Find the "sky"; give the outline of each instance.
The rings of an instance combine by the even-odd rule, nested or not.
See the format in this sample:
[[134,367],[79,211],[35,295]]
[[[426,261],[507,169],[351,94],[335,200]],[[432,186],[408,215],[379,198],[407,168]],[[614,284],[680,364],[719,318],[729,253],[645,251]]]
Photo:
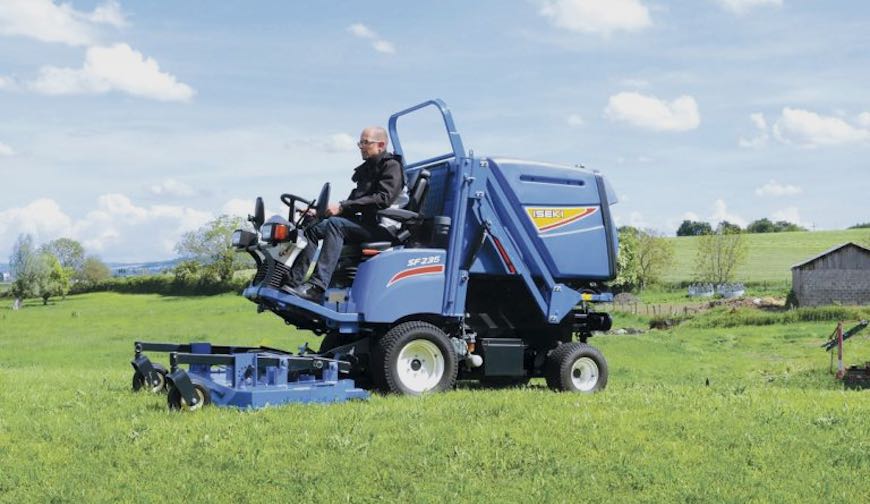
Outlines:
[[[794,222],[812,229],[842,229],[870,218],[870,2],[860,0],[829,2],[790,0],[499,0],[419,2],[369,0],[304,2],[266,1],[0,0],[0,262],[5,262],[18,235],[29,232],[38,243],[70,236],[107,261],[131,262],[170,259],[180,235],[224,213],[247,216],[256,196],[264,196],[268,212],[282,212],[281,192],[314,198],[325,181],[332,184],[333,200],[343,199],[351,188],[350,173],[360,161],[355,142],[363,126],[384,124],[392,113],[436,96],[448,103],[466,147],[479,156],[499,156],[584,166],[607,175],[621,200],[612,209],[617,222],[672,234],[683,219],[745,224],[763,217]],[[446,139],[431,112],[399,124],[403,147],[411,160],[441,151]]]

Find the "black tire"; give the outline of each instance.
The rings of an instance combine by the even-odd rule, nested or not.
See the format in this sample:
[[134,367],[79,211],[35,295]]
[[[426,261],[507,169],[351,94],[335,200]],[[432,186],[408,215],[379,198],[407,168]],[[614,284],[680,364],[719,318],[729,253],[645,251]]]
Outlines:
[[608,378],[608,369],[606,360],[599,350],[586,344],[578,342],[571,342],[560,345],[553,350],[549,356],[546,365],[545,375],[548,386],[553,390],[571,392],[591,393],[603,390],[606,386]]
[[455,386],[458,370],[457,356],[449,339],[441,329],[429,323],[418,321],[412,321],[397,325],[385,334],[378,342],[373,361],[373,377],[377,385],[385,391],[405,395],[418,395],[449,390]]
[[168,372],[161,364],[153,364],[154,371],[157,375],[158,379],[158,384],[153,386],[150,385],[146,387],[144,376],[140,372],[135,371],[132,378],[132,388],[135,393],[143,389],[149,390],[154,393],[160,393],[165,391],[167,386],[166,376]]
[[199,384],[194,384],[194,393],[197,399],[197,404],[191,406],[186,403],[177,387],[171,387],[168,392],[167,399],[168,406],[170,410],[183,411],[195,411],[210,404],[211,402],[210,394],[206,388]]

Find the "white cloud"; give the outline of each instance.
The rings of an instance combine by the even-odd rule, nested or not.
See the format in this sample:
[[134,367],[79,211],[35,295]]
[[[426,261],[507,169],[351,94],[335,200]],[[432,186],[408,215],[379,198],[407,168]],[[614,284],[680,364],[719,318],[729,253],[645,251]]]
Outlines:
[[290,147],[306,147],[329,153],[334,153],[349,152],[357,150],[357,140],[351,135],[344,133],[338,133],[322,137],[307,137],[289,142]]
[[76,219],[66,214],[54,200],[47,198],[40,198],[22,207],[0,211],[0,243],[12,244],[20,233],[31,233],[39,244],[61,237],[68,237],[80,241],[90,253],[99,253],[112,260],[137,261],[174,258],[174,246],[183,233],[197,228],[213,218],[212,213],[179,206],[157,205],[142,207],[135,205],[127,196],[120,194],[105,194],[97,198],[96,207],[82,218]]
[[[62,236],[67,236],[72,226],[72,220],[62,211],[55,201],[47,198],[40,198],[23,207],[8,209],[0,212],[0,243],[9,244],[14,243],[18,235],[23,233],[32,234],[37,242],[44,242]],[[0,252],[11,252],[11,249]]]
[[768,127],[766,120],[763,114],[759,113],[750,114],[750,118],[756,128],[757,132],[755,137],[748,139],[741,137],[739,140],[739,146],[743,148],[759,148],[765,146],[768,142],[769,138]]
[[92,22],[111,25],[117,28],[122,28],[128,25],[126,18],[117,1],[112,0],[95,8],[95,9],[88,17]]
[[801,221],[799,211],[797,207],[792,206],[777,211],[772,214],[772,219],[774,222],[781,221],[785,221],[796,224],[801,224]]
[[727,221],[733,224],[736,224],[744,228],[747,224],[746,220],[736,214],[730,212],[724,200],[720,198],[715,201],[713,207],[713,212],[710,216],[709,221],[713,223],[714,227],[721,221]]
[[538,13],[550,21],[554,26],[575,32],[597,34],[607,36],[616,31],[624,31],[629,32],[641,30],[652,25],[648,8],[638,0],[544,0]]
[[783,2],[782,0],[717,0],[720,5],[733,13],[740,15],[744,14],[757,7],[770,6],[778,7],[782,6]]
[[8,145],[1,142],[0,143],[0,157],[4,157],[13,156],[15,153],[13,149]]
[[772,196],[776,197],[797,195],[802,193],[802,188],[798,186],[781,184],[775,180],[771,180],[761,187],[756,188],[755,192],[757,196]]
[[642,128],[658,131],[685,131],[697,128],[700,123],[700,114],[695,99],[690,96],[681,96],[670,102],[652,96],[648,96],[633,92],[623,92],[616,95],[611,96],[605,111],[605,116],[614,121],[623,121]]
[[393,44],[385,40],[377,40],[372,43],[372,46],[376,51],[387,54],[393,54],[396,52]]
[[571,126],[581,126],[585,124],[585,122],[581,115],[577,114],[570,114],[567,119],[567,123]]
[[392,43],[384,39],[377,33],[365,25],[360,23],[356,23],[348,27],[347,31],[358,38],[365,39],[371,41],[371,47],[376,51],[387,54],[393,54],[396,52],[395,47]]
[[12,89],[14,87],[14,83],[12,79],[7,77],[0,76],[0,90],[8,89]]
[[189,101],[196,92],[186,84],[178,82],[175,76],[161,71],[157,62],[152,58],[146,57],[126,44],[121,43],[108,47],[89,47],[83,67],[76,69],[47,66],[42,68],[37,79],[30,84],[31,88],[42,93],[54,95],[81,94],[97,94],[118,91],[141,97],[164,101]]
[[189,186],[172,178],[168,178],[159,184],[153,185],[150,188],[151,193],[160,196],[164,196],[185,197],[194,195],[195,191]]
[[857,119],[858,123],[858,124],[865,128],[870,128],[870,112],[864,112],[860,114],[859,115]]
[[776,138],[781,142],[798,146],[811,148],[821,146],[825,146],[864,142],[870,141],[870,130],[860,128],[851,125],[840,118],[828,116],[822,116],[809,111],[787,107],[783,109],[781,118],[774,124],[773,131]]
[[105,24],[122,28],[126,23],[117,1],[110,1],[99,6],[90,13],[76,10],[68,3],[56,3],[51,0],[3,0],[0,4],[0,35],[28,37],[45,42],[60,43],[77,46],[95,44],[98,39],[98,25]]
[[221,209],[222,214],[237,216],[245,218],[254,212],[254,199],[249,199],[233,198],[224,204]]
[[629,215],[629,225],[636,228],[641,229],[646,229],[650,228],[650,226],[645,218],[643,214],[637,211],[632,211]]

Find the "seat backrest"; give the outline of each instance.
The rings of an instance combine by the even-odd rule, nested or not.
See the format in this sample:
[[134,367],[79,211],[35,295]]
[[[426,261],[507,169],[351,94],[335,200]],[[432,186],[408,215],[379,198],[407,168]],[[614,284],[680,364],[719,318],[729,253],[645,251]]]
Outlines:
[[422,168],[418,173],[409,195],[409,201],[405,208],[410,211],[419,212],[424,202],[429,186],[429,180],[431,176],[431,171]]

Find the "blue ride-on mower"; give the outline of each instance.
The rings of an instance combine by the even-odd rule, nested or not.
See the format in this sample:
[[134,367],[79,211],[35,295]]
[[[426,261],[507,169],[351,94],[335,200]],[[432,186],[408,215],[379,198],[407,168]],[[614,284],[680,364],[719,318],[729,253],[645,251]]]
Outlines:
[[[616,202],[614,191],[602,175],[582,168],[503,158],[477,157],[466,151],[446,104],[436,98],[391,115],[387,126],[396,155],[404,155],[397,127],[402,117],[431,106],[441,114],[450,145],[448,153],[405,165],[410,200],[404,208],[385,208],[378,214],[399,223],[388,241],[345,245],[330,287],[318,303],[294,295],[287,286],[291,266],[304,248],[319,246],[306,240],[303,230],[324,217],[329,197],[329,183],[314,201],[288,193],[281,196],[290,217],[275,216],[265,220],[263,200],[257,197],[251,230],[235,230],[232,246],[253,256],[258,272],[242,294],[262,311],[272,312],[290,325],[323,337],[316,353],[305,345],[297,354],[273,348],[135,342],[133,389],[167,390],[171,409],[196,409],[207,404],[244,408],[291,402],[331,402],[367,397],[369,389],[411,395],[452,390],[457,380],[475,380],[489,386],[521,385],[542,376],[549,387],[557,391],[594,392],[605,388],[609,372],[604,356],[586,342],[593,332],[611,329],[610,315],[592,310],[593,303],[612,300],[601,284],[616,277],[617,235],[609,207]],[[170,352],[170,370],[150,361],[145,353]]]

